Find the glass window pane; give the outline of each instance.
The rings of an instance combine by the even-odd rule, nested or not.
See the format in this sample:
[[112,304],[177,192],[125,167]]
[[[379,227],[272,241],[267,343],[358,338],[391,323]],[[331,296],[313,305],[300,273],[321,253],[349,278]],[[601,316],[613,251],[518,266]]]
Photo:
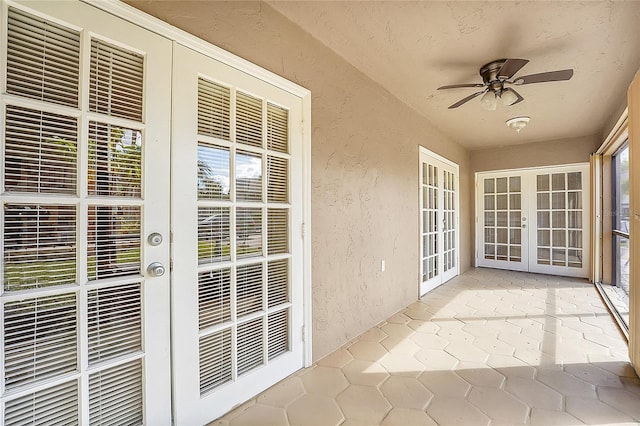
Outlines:
[[521,229],[511,229],[509,232],[510,236],[509,238],[509,242],[510,244],[519,245],[521,244],[521,233],[522,233]]
[[629,233],[629,147],[627,146],[614,156],[614,227],[618,230]]
[[552,175],[552,190],[555,191],[564,190],[566,189],[565,184],[565,173],[558,173]]
[[547,193],[538,193],[537,196],[537,208],[540,209],[549,209],[550,207],[550,201],[549,194]]
[[509,208],[512,210],[520,210],[521,208],[521,194],[510,194],[509,197]]
[[505,193],[505,195],[497,195],[496,198],[496,209],[499,210],[507,210],[508,208],[508,197]]
[[235,168],[236,178],[236,196],[238,200],[253,201],[262,201],[262,159],[261,155],[245,151],[238,150],[236,154]]
[[582,212],[580,211],[569,211],[568,214],[568,228],[571,228],[582,229]]
[[538,228],[550,228],[550,213],[547,211],[538,211],[537,214],[537,224]]
[[519,211],[515,211],[517,212],[510,212],[509,215],[509,226],[512,227],[520,227],[521,225],[521,215]]
[[506,193],[508,192],[507,183],[507,178],[497,178],[496,181],[496,192],[499,193]]
[[543,175],[537,175],[537,191],[548,191],[549,189],[549,175],[545,174]]
[[520,192],[521,190],[521,179],[519,176],[509,177],[509,191],[512,192]]
[[538,248],[537,251],[537,263],[540,264],[545,265],[549,265],[550,263],[550,249],[548,248]]
[[230,260],[230,209],[227,207],[215,207],[211,208],[205,207],[198,207],[198,254],[199,264],[226,261]]
[[554,211],[552,214],[552,224],[553,228],[565,228],[566,226],[566,218],[565,220],[566,212],[564,211]]
[[582,196],[581,192],[568,192],[567,195],[568,208],[571,209],[582,209]]
[[198,170],[197,185],[199,199],[216,199],[229,200],[230,158],[229,148],[213,145],[199,144],[197,166]]
[[485,226],[495,226],[495,213],[493,212],[485,212],[484,215],[484,220]]
[[540,246],[546,246],[546,247],[550,246],[550,231],[548,230],[538,230],[537,233],[538,238],[537,245]]
[[552,193],[552,208],[555,209],[565,209],[566,207],[565,193],[563,192],[555,192],[557,193]]
[[556,247],[566,247],[566,231],[564,230],[554,230],[552,235],[553,239],[553,246]]
[[495,208],[495,196],[491,195],[485,195],[484,198],[484,209],[487,210],[494,210]]
[[497,212],[497,226],[503,227],[507,227],[508,225],[508,212],[504,211],[499,211],[501,212]]
[[497,243],[502,244],[507,244],[508,242],[507,237],[508,239],[508,229],[504,228],[499,228],[495,231],[497,231]]
[[582,173],[580,172],[573,172],[567,174],[567,189],[570,190],[581,190],[582,188]]
[[495,181],[492,177],[491,179],[487,178],[485,179],[484,180],[484,193],[494,193],[495,191]]
[[236,213],[236,227],[237,253],[238,257],[247,257],[262,256],[263,252],[262,247],[262,209],[258,208],[237,208]]
[[485,243],[495,243],[495,229],[491,228],[485,228],[484,232],[485,238]]

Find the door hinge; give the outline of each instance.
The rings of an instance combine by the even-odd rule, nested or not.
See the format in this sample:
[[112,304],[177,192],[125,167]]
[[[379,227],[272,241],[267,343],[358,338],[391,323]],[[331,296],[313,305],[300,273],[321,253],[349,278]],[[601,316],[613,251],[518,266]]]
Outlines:
[[303,221],[301,224],[301,238],[304,239],[305,237],[305,224]]
[[301,332],[302,337],[302,341],[305,342],[306,342],[306,327],[303,325],[301,328],[302,334]]

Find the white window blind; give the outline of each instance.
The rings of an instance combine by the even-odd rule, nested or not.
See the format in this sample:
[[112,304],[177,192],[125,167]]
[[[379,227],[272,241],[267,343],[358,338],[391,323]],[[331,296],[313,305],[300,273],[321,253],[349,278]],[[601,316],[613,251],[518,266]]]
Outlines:
[[7,93],[73,107],[78,106],[80,36],[78,32],[54,23],[42,19],[14,8],[10,7],[9,12],[7,39]]

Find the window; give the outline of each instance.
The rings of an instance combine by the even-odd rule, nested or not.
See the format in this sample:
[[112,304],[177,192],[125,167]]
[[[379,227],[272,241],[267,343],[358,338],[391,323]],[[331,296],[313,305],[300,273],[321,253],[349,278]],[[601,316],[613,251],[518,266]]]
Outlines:
[[[612,280],[620,297],[628,304],[629,286],[629,214],[629,146],[625,143],[612,157],[612,196],[613,203],[612,208],[612,229],[613,269]],[[626,314],[621,317],[627,318]]]

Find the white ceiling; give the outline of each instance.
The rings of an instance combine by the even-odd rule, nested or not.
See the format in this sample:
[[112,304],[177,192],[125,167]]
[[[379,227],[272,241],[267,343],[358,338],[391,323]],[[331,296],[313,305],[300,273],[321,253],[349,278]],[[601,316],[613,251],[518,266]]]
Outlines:
[[[316,2],[268,1],[269,4],[429,120],[452,139],[471,149],[600,134],[624,101],[627,87],[640,66],[640,2],[568,2],[484,2],[370,1]],[[478,97],[457,109],[449,110],[448,106],[477,90],[472,88],[437,91],[438,86],[465,83],[480,83],[479,69],[483,64],[499,58],[523,58],[531,61],[515,76],[572,68],[575,76],[569,81],[526,85],[516,88],[526,100],[511,107],[498,106],[497,111],[484,111]],[[520,115],[530,115],[531,123],[519,135],[504,124],[507,119]]]

